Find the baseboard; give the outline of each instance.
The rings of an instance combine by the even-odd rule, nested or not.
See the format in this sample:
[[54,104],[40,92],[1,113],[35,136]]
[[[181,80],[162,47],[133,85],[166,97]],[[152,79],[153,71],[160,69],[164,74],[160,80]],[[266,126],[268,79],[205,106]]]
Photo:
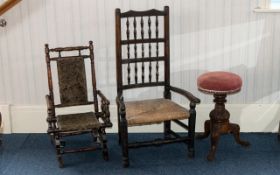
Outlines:
[[[280,104],[227,104],[227,108],[231,114],[231,122],[239,124],[242,132],[275,132],[278,130],[278,126],[280,118]],[[32,106],[10,105],[0,105],[0,110],[2,114],[3,121],[2,132],[5,133],[45,133],[47,129],[46,116],[46,106]],[[197,113],[196,132],[203,132],[204,121],[209,118],[209,113],[213,108],[214,104],[201,104],[197,106]],[[152,125],[129,128],[129,132],[160,132],[164,129],[162,124]],[[116,105],[111,105],[110,109],[111,113],[111,120],[113,123],[113,127],[107,130],[108,133],[113,133],[117,132],[117,110]],[[67,113],[75,111],[86,111],[91,109],[91,106],[80,107],[70,108],[58,111],[58,113]],[[184,131],[175,124],[172,124],[172,128],[176,131]]]
[[10,105],[0,105],[0,110],[2,117],[2,126],[0,126],[0,133],[12,133],[12,125],[11,120],[10,109]]

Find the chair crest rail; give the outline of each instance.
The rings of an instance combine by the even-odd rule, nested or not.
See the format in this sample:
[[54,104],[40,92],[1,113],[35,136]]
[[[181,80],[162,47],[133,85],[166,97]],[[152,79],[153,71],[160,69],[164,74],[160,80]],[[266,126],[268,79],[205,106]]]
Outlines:
[[122,13],[121,12],[121,16],[120,14],[121,18],[128,17],[132,16],[132,15],[136,17],[145,16],[150,16],[152,13],[152,15],[163,16],[168,14],[164,11],[157,10],[155,9],[150,9],[152,10],[142,11],[136,11],[132,10]]
[[76,47],[67,47],[61,48],[61,47],[50,49],[48,50],[51,52],[58,52],[69,51],[73,51],[82,50],[89,49],[89,47],[87,46],[80,46]]

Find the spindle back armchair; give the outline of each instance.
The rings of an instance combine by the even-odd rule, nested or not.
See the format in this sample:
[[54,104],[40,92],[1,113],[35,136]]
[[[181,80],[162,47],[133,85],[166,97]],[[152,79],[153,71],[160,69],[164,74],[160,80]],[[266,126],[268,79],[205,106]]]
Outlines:
[[[90,41],[88,46],[66,47],[55,48],[49,49],[48,43],[45,45],[45,49],[47,69],[48,79],[49,93],[46,97],[48,113],[47,121],[48,123],[48,134],[50,135],[52,142],[55,146],[58,160],[60,167],[63,167],[62,154],[95,150],[100,147],[103,149],[103,158],[108,161],[108,154],[105,128],[113,126],[110,120],[109,101],[96,87],[96,77],[95,72],[93,43]],[[63,137],[76,135],[90,133],[96,142],[98,138],[100,143],[94,146],[90,146],[76,149],[66,149],[65,143],[62,139]],[[78,106],[82,105],[93,105],[91,112],[64,114],[56,115],[56,109],[59,108]],[[56,64],[57,71],[58,87],[60,98],[60,102],[55,103],[53,80],[55,74],[52,70]],[[90,100],[88,91],[86,69],[86,63],[90,65],[92,89],[92,100]],[[99,102],[101,102],[101,111],[99,108]]]
[[[128,148],[135,148],[143,146],[157,145],[178,142],[183,142],[188,143],[189,153],[190,158],[194,156],[194,138],[196,114],[195,107],[200,100],[187,91],[174,87],[170,85],[170,74],[169,13],[169,7],[165,6],[163,11],[153,9],[145,11],[129,11],[121,13],[120,9],[116,9],[115,15],[116,25],[116,49],[117,91],[118,95],[116,100],[118,107],[118,124],[119,142],[122,146],[123,160],[124,167],[128,167],[129,163]],[[164,139],[133,143],[128,143],[128,127],[153,124],[164,123]],[[124,90],[145,87],[153,87],[158,86],[164,87],[164,93],[163,98],[157,99],[153,99],[125,102],[123,95]],[[178,93],[186,97],[190,102],[190,109],[188,110],[177,104],[171,100],[171,91]],[[171,120],[188,131],[188,136],[181,136],[171,130]],[[181,121],[181,119],[189,119],[188,126]]]

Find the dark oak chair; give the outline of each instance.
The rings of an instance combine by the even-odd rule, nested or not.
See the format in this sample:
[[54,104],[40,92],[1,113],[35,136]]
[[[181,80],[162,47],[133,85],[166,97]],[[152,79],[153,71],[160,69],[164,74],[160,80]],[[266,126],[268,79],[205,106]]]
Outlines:
[[[189,157],[194,157],[194,138],[195,132],[196,112],[195,108],[197,103],[201,101],[189,92],[170,85],[170,62],[169,39],[169,7],[165,6],[163,11],[153,9],[146,11],[130,11],[121,13],[120,9],[116,9],[115,13],[116,27],[116,57],[117,79],[117,97],[116,101],[118,106],[118,124],[119,142],[122,146],[123,162],[124,167],[129,167],[129,160],[128,149],[146,146],[158,145],[179,142],[187,143],[188,147],[188,153]],[[164,123],[164,138],[151,141],[128,143],[128,127]],[[160,86],[164,88],[163,98],[134,101],[124,101],[123,92],[125,90],[144,87],[155,87]],[[190,101],[190,109],[187,109],[177,104],[171,100],[171,91],[181,94]],[[171,120],[188,131],[188,135],[183,136],[171,130]],[[183,123],[180,119],[188,119],[188,125]],[[160,36],[160,31],[163,29],[163,36]],[[133,77],[130,73],[134,71]],[[161,23],[163,28],[159,28]],[[163,71],[161,71],[160,66],[162,66]]]
[[[69,47],[49,49],[48,43],[45,45],[45,49],[48,77],[49,94],[46,96],[48,115],[47,119],[48,125],[48,130],[47,132],[50,136],[52,142],[56,149],[57,158],[60,167],[63,167],[62,155],[66,153],[73,153],[78,152],[91,151],[102,148],[104,160],[108,160],[108,153],[105,128],[113,126],[110,120],[109,101],[96,87],[96,82],[93,46],[92,41],[90,41],[88,46]],[[62,140],[63,137],[76,135],[90,133],[93,137],[93,141],[97,143],[96,145],[82,148],[67,148],[65,145],[65,141]],[[77,106],[81,105],[92,105],[93,107],[90,112],[78,113],[59,115],[56,114],[56,109],[59,108]],[[60,103],[55,104],[53,82],[54,74],[51,73],[55,65],[57,68],[57,78],[60,97]],[[86,74],[86,64],[90,64],[91,74],[92,91],[93,97],[89,97]],[[99,106],[99,101],[102,104]],[[101,105],[101,111],[99,108]]]

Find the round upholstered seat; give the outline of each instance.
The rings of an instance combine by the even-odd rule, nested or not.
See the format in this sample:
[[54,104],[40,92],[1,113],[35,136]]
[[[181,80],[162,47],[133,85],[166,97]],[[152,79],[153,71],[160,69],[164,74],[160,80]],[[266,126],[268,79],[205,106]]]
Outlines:
[[234,93],[240,91],[242,85],[242,81],[239,75],[233,73],[220,71],[216,71],[214,72],[209,72],[205,73],[198,77],[197,84],[198,85],[198,89],[204,92],[218,94],[216,93],[223,94],[227,94]]

